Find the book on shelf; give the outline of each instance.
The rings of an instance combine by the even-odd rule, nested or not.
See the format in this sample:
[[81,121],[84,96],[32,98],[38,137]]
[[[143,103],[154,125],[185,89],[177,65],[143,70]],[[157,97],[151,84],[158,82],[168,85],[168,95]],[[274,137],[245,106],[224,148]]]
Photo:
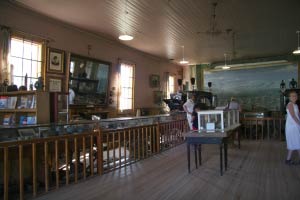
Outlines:
[[3,118],[3,125],[14,125],[15,123],[15,114],[5,114]]
[[27,116],[23,115],[25,116],[21,115],[23,116],[20,116],[19,124],[22,125],[26,125],[27,123]]
[[7,103],[8,97],[6,96],[0,96],[0,109],[6,109],[7,107]]
[[33,125],[37,123],[36,116],[37,115],[32,114],[31,116],[30,113],[27,117],[27,124],[29,125]]
[[7,104],[7,108],[10,109],[15,109],[16,107],[17,99],[16,95],[15,97],[8,97]]
[[29,115],[24,115],[20,116],[20,119],[19,124],[22,125],[33,125],[37,123],[37,118],[35,114],[27,114]]
[[28,103],[28,108],[34,109],[35,107],[36,109],[36,96],[35,95],[31,95],[31,101],[29,105]]
[[19,109],[23,109],[27,108],[27,96],[23,96],[19,97],[17,104],[17,108]]
[[19,97],[19,98],[17,102],[17,108],[20,109],[29,109],[36,108],[36,99],[35,95],[26,95]]

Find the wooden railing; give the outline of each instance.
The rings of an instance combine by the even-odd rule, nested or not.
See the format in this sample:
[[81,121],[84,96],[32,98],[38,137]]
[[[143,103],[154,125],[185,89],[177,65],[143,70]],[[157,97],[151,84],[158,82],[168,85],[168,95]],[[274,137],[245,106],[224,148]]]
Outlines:
[[0,183],[0,192],[4,199],[24,199],[27,197],[34,197],[41,193],[47,192],[52,189],[57,189],[64,185],[76,183],[80,180],[85,180],[91,176],[98,175],[108,172],[133,163],[151,156],[167,149],[175,146],[183,142],[182,132],[187,131],[187,124],[186,120],[176,120],[171,122],[113,130],[101,130],[97,127],[94,131],[77,134],[64,135],[20,141],[2,142],[0,144]]
[[148,157],[172,147],[182,143],[183,141],[182,133],[187,131],[187,124],[186,120],[177,120],[171,122],[156,124],[123,129],[117,130],[108,130],[102,131],[103,139],[103,167],[105,172],[113,170],[140,160]]
[[264,139],[277,138],[281,140],[283,138],[284,134],[285,122],[285,118],[281,117],[266,117],[262,118],[244,118],[242,119],[242,123],[244,130],[244,137],[247,138],[255,138],[257,141],[260,137],[260,139]]

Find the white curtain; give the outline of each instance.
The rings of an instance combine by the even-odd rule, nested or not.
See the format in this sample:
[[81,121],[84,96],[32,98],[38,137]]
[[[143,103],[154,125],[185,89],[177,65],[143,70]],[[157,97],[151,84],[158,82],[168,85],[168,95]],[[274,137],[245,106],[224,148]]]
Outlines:
[[0,32],[0,54],[0,72],[1,70],[0,77],[0,83],[3,83],[6,79],[11,83],[10,73],[9,56],[10,48],[10,44],[11,36],[10,29],[6,27],[1,27]]

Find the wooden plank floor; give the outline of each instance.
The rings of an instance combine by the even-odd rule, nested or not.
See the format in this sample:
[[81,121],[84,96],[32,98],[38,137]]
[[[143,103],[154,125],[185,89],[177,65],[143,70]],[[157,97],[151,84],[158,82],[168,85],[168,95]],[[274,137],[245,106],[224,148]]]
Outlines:
[[165,199],[169,200],[180,199],[220,199],[224,200],[229,199],[255,200],[259,199],[263,200],[288,199],[286,200],[300,199],[300,165],[294,166],[286,166],[284,162],[286,151],[284,142],[274,141],[242,141],[242,149],[239,150],[235,147],[229,149],[229,168],[222,177],[219,174],[219,154],[217,146],[207,145],[203,146],[203,163],[200,168],[196,169],[192,161],[192,172],[188,174],[187,167],[186,152],[186,148],[185,144],[181,145],[170,150],[117,171],[93,178],[85,182],[64,187],[56,191],[52,191],[45,195],[41,196],[36,199],[43,200],[53,199],[58,200],[64,199],[67,200],[122,199],[136,199],[140,200],[155,199]]

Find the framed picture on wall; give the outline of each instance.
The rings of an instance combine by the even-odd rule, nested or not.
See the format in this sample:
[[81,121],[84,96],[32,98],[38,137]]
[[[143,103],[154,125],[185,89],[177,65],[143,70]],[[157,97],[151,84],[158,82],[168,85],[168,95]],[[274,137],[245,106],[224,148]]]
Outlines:
[[55,78],[57,77],[53,78],[52,77],[48,79],[48,84],[49,92],[62,92],[62,79],[60,78]]
[[56,49],[50,48],[48,48],[47,51],[47,72],[52,73],[57,73],[62,74],[64,71],[64,51]]
[[160,76],[155,74],[151,74],[153,75],[150,75],[149,80],[149,84],[151,88],[155,88],[160,87]]

